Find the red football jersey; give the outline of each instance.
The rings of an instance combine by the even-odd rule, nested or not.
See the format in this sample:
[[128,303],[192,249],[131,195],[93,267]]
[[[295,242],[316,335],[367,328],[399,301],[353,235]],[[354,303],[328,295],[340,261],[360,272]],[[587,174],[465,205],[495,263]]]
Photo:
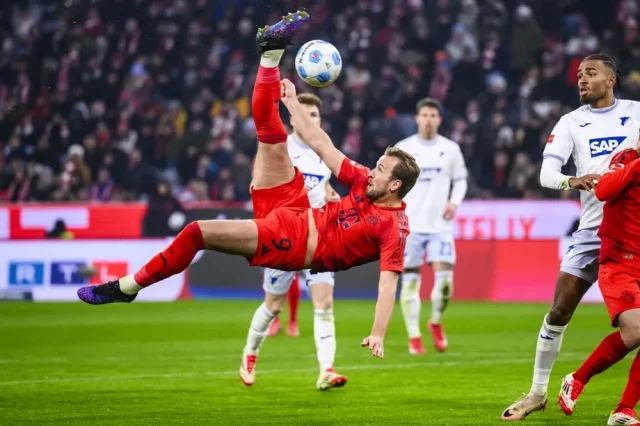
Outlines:
[[318,246],[314,255],[312,272],[345,270],[380,259],[380,270],[400,273],[403,269],[406,238],[409,234],[408,219],[404,212],[405,203],[395,208],[377,206],[366,197],[365,193],[368,182],[368,169],[346,158],[342,163],[338,180],[351,188],[350,193],[338,202],[327,203],[323,208],[312,210],[318,232]]
[[619,163],[612,164],[607,172],[603,174],[596,188],[596,195],[598,199],[605,201],[603,219],[598,234],[602,243],[599,262],[609,259],[640,269],[640,159],[636,159],[626,165]]

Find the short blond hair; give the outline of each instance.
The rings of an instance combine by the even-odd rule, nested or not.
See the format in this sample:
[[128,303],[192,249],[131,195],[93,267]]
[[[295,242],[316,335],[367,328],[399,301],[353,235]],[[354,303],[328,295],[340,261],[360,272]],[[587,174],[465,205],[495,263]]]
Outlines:
[[320,98],[316,95],[312,93],[302,93],[297,95],[297,98],[300,103],[300,104],[307,105],[315,106],[320,110],[322,106],[322,102]]

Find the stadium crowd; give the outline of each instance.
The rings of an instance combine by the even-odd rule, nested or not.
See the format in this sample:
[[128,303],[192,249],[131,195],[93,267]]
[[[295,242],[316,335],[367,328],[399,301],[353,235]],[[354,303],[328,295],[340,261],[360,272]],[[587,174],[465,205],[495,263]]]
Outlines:
[[[570,196],[541,190],[538,179],[542,151],[550,130],[561,115],[578,106],[576,70],[582,56],[599,51],[611,54],[620,64],[623,97],[640,101],[640,68],[639,5],[637,0],[623,0],[603,9],[595,2],[542,0],[516,2],[501,0],[320,0],[316,1],[210,0],[4,0],[0,15],[0,199],[12,202],[35,200],[136,200],[155,193],[159,179],[171,185],[179,200],[249,200],[250,161],[255,152],[255,130],[251,119],[250,100],[258,57],[254,41],[256,27],[277,21],[287,10],[308,6],[315,21],[303,38],[328,40],[340,50],[344,63],[343,73],[333,86],[315,91],[323,100],[323,125],[339,148],[365,165],[373,165],[386,147],[415,132],[413,117],[417,100],[428,95],[443,102],[445,120],[441,133],[460,144],[470,172],[468,198],[529,198]],[[292,51],[282,63],[283,76],[297,83],[300,91],[313,91],[295,75]]]

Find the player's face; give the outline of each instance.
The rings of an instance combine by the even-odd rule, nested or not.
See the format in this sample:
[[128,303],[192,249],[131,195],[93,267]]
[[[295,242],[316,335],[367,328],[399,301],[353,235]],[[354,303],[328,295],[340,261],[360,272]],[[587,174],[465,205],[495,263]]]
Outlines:
[[368,177],[369,182],[365,194],[371,201],[377,201],[393,192],[397,191],[401,185],[400,181],[392,178],[392,172],[398,161],[397,159],[383,155],[376,164],[376,167],[369,172]]
[[433,134],[437,133],[438,129],[441,124],[442,118],[440,114],[436,108],[425,106],[427,107],[422,107],[416,116],[415,119],[417,125],[420,133]]
[[[314,105],[302,104],[302,108],[306,111],[311,118],[313,122],[317,124],[319,127],[321,124],[321,117],[320,112],[317,106]],[[290,121],[291,126],[295,130],[296,124],[295,126],[295,122],[292,118]]]
[[582,62],[578,70],[578,79],[580,102],[583,104],[592,104],[605,97],[608,91],[612,89],[615,82],[615,78],[611,72],[601,61],[595,60],[587,60]]

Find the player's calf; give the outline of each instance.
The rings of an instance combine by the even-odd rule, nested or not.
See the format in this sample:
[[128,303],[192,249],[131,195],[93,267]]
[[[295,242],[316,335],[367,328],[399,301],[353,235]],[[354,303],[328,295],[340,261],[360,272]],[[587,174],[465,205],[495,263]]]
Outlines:
[[170,244],[166,249],[156,255],[136,273],[121,278],[116,282],[111,282],[96,286],[85,286],[78,290],[78,297],[85,302],[91,304],[101,304],[133,301],[136,297],[128,298],[123,296],[134,296],[142,289],[183,271],[189,266],[199,251],[205,248],[223,253],[240,255],[251,257],[257,252],[258,236],[257,226],[254,221],[213,221],[205,221],[193,222],[186,226]]
[[308,21],[310,16],[305,12],[297,12],[286,16],[279,22],[274,25],[259,29],[256,38],[258,49],[262,55],[256,79],[252,100],[252,112],[259,143],[254,168],[252,187],[256,189],[271,188],[293,180],[294,170],[286,148],[287,133],[279,114],[279,102],[281,95],[280,73],[278,66],[285,48],[293,42],[301,25]]

